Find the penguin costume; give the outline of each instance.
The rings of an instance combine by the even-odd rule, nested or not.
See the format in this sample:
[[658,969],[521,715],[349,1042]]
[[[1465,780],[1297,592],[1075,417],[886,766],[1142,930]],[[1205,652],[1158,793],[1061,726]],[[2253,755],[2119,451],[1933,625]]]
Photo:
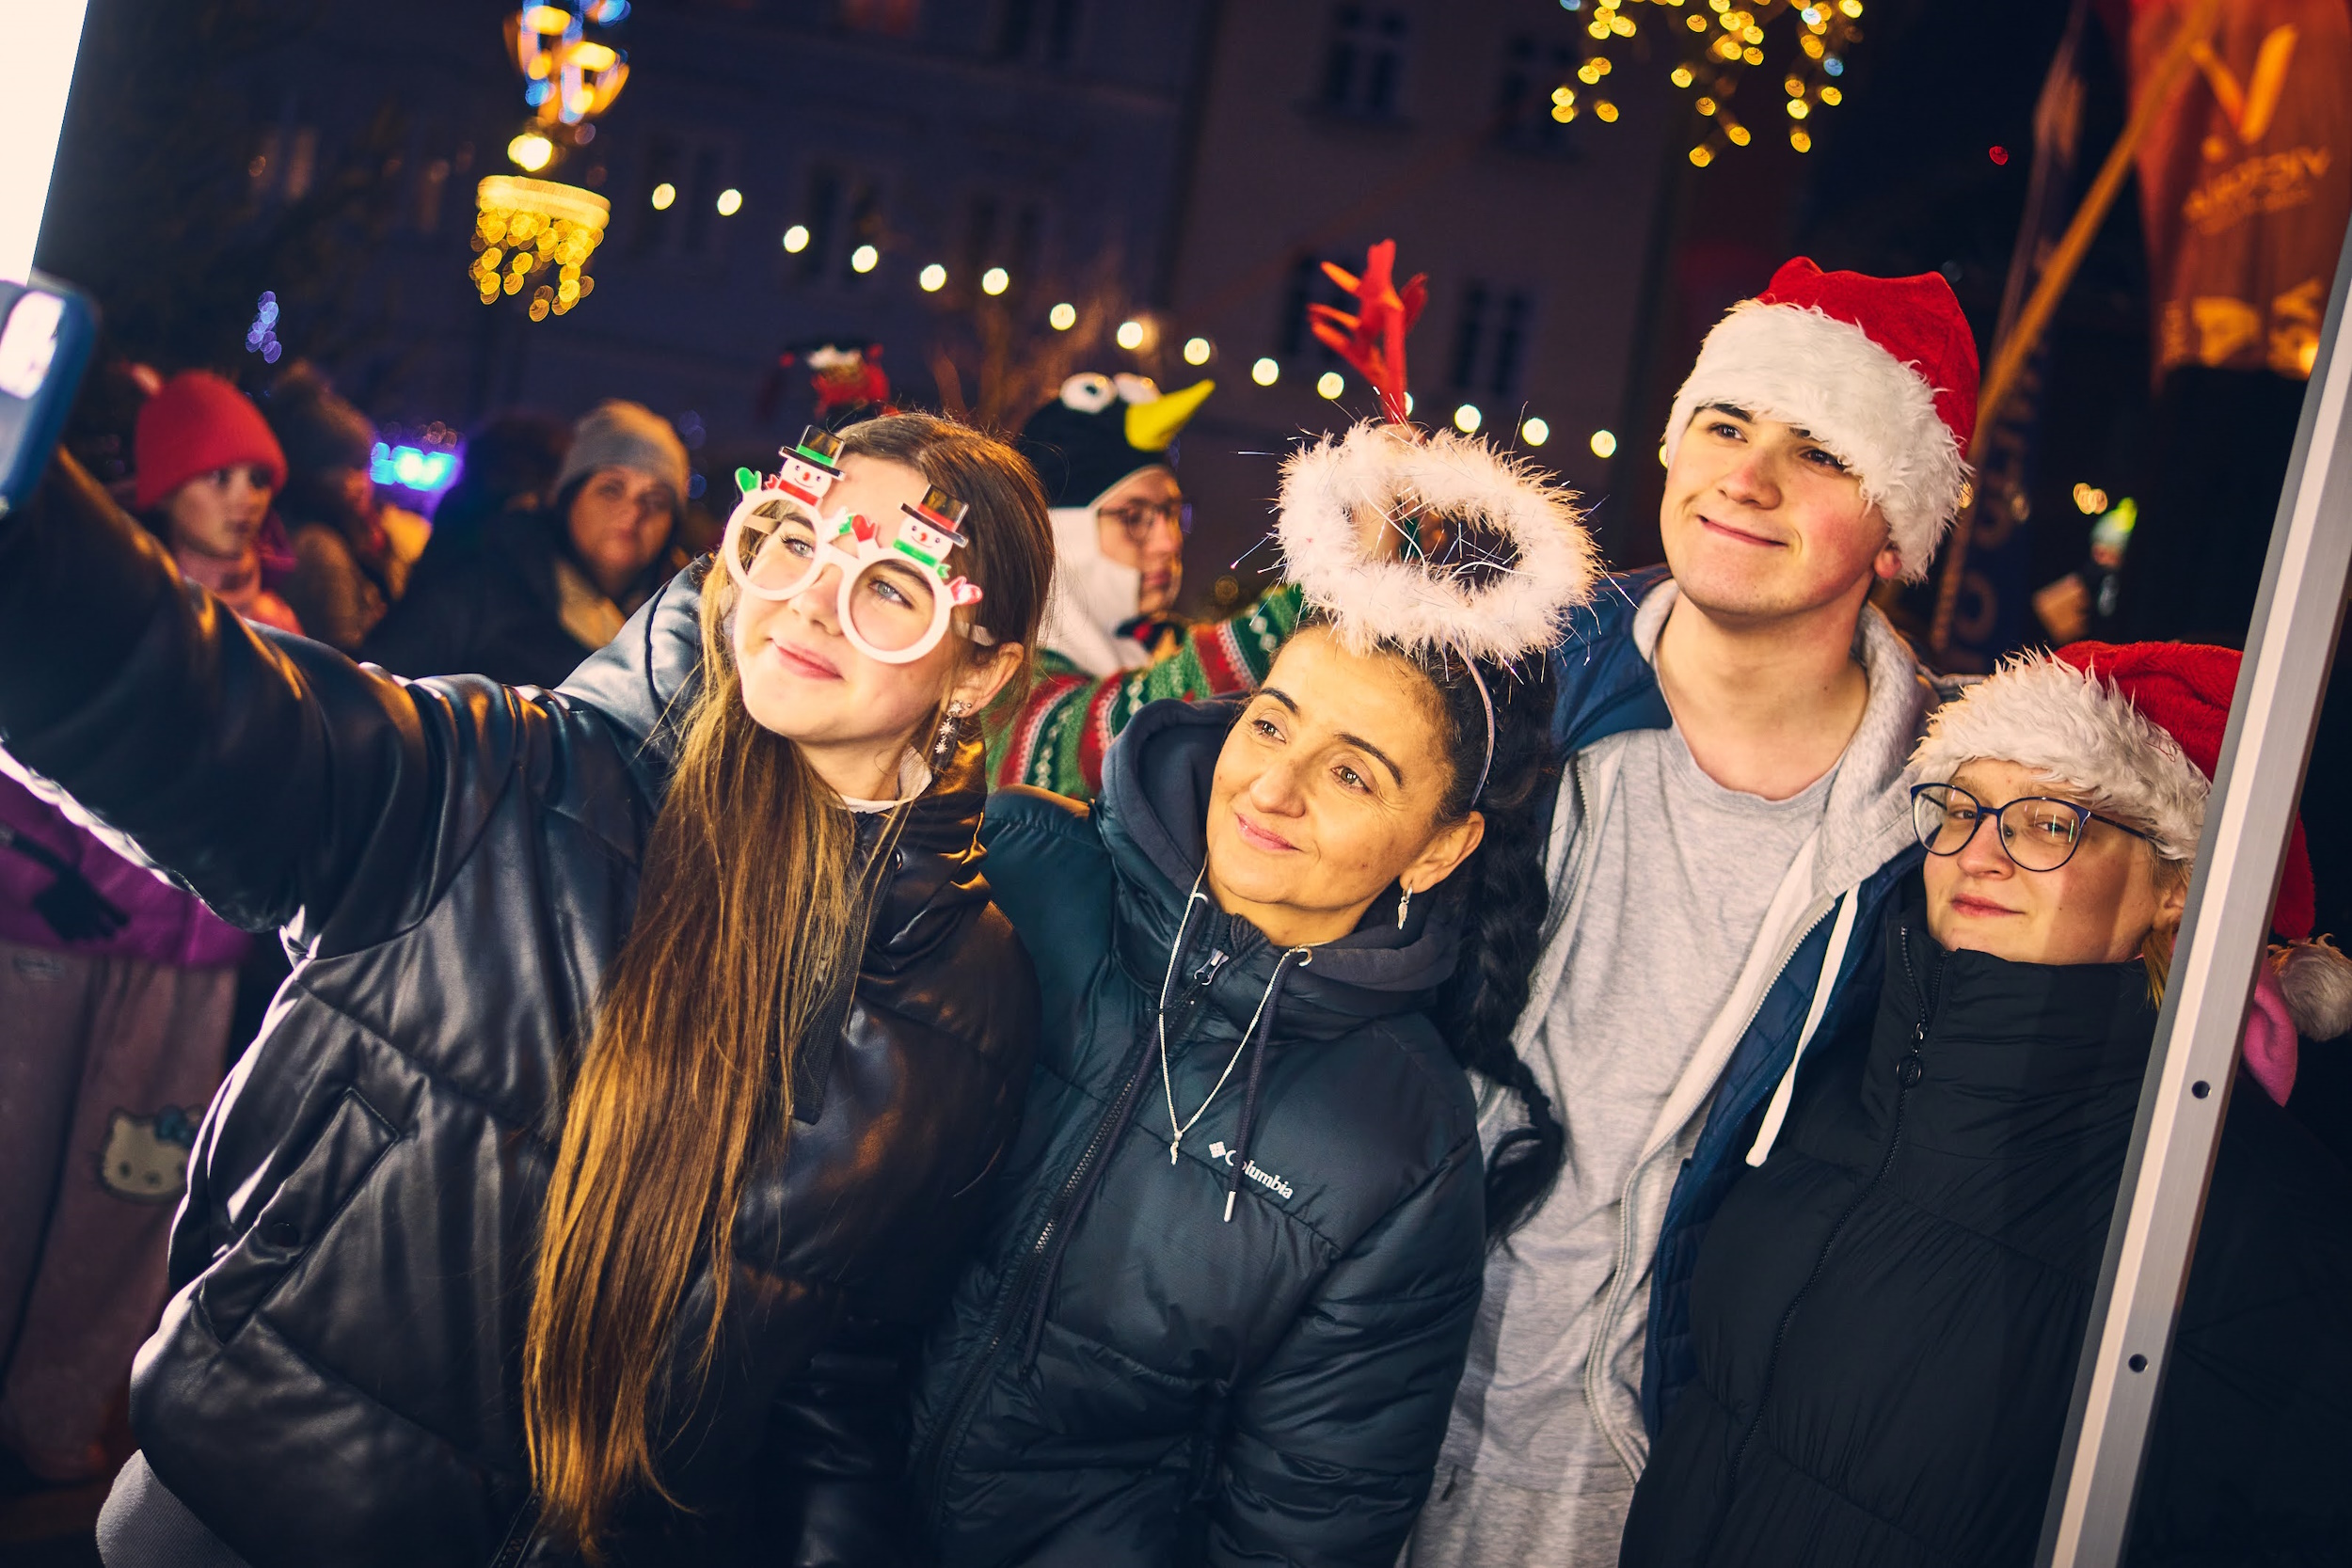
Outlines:
[[1038,472],[1048,501],[1057,555],[1056,583],[1040,638],[1040,675],[1014,721],[995,731],[990,742],[990,775],[993,784],[1025,784],[1086,800],[1099,787],[1104,752],[1131,714],[1163,697],[1194,700],[1254,690],[1298,619],[1300,597],[1295,585],[1279,584],[1229,620],[1194,625],[1168,616],[1142,617],[1142,573],[1109,559],[1102,550],[1098,510],[1104,498],[1134,476],[1153,468],[1174,471],[1177,436],[1214,387],[1208,380],[1165,395],[1146,377],[1089,372],[1069,377],[1056,399],[1030,416],[1015,443]]
[[[1056,588],[1041,634],[1043,652],[1059,656],[1084,673],[1102,677],[1152,663],[1158,629],[1136,625],[1142,612],[1140,571],[1110,560],[1101,548],[1097,508],[1111,491],[1147,468],[1175,469],[1177,436],[1214,388],[1212,380],[1165,394],[1146,376],[1085,372],[1066,379],[1057,398],[1030,416],[1015,443],[1036,470],[1046,493],[1057,546]],[[1174,566],[1181,583],[1181,558]]]

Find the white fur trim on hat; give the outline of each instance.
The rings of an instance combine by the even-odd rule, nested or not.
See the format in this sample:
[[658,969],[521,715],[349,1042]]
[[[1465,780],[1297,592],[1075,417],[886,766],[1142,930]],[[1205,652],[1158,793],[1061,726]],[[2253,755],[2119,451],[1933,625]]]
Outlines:
[[2282,951],[2273,951],[2279,984],[2298,1033],[2316,1040],[2333,1039],[2352,1031],[2352,962],[2325,937],[2312,941],[2288,944]]
[[2193,859],[2211,786],[2172,736],[2106,682],[2043,653],[2007,658],[1995,673],[1936,711],[1911,764],[1918,782],[1949,783],[1962,766],[1976,759],[2013,762],[2082,794],[2091,805],[2150,833],[2161,857],[2177,862]]
[[[1499,664],[1556,643],[1573,610],[1587,600],[1598,575],[1597,554],[1570,495],[1538,471],[1467,436],[1367,422],[1295,452],[1285,461],[1276,532],[1287,573],[1311,603],[1330,612],[1343,643],[1359,652],[1380,642],[1416,652],[1447,650]],[[1359,514],[1391,516],[1421,509],[1453,515],[1508,538],[1518,559],[1500,572],[1473,571],[1453,562],[1367,557],[1355,522]]]
[[1898,360],[1857,326],[1806,307],[1748,300],[1737,305],[1709,333],[1691,373],[1677,395],[1664,436],[1669,464],[1699,408],[1718,404],[1803,428],[1856,473],[1866,501],[1880,506],[1907,581],[1921,580],[1959,506],[1967,470],[1955,435],[1936,412],[1934,388],[1915,368]]

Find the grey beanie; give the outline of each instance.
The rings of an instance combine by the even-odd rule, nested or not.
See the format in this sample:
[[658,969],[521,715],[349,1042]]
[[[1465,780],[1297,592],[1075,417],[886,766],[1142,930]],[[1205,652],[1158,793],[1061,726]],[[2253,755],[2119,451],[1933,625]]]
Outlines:
[[640,404],[610,399],[590,411],[574,427],[572,443],[554,485],[558,492],[596,469],[612,467],[628,467],[653,475],[670,485],[682,510],[689,496],[689,461],[687,450],[669,423]]

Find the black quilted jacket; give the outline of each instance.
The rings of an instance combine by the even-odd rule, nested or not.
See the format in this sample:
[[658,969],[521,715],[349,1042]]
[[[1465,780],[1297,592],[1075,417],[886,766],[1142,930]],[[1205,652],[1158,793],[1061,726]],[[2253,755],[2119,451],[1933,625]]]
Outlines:
[[[1346,938],[1287,958],[1250,924],[1187,896],[1201,863],[1209,779],[1235,705],[1158,703],[1139,712],[1110,751],[1095,812],[1033,790],[992,796],[984,834],[1000,898],[1038,961],[1044,1017],[1025,1122],[996,1197],[990,1236],[929,1352],[917,1413],[916,1482],[950,1568],[1022,1563],[1101,1568],[1279,1563],[1390,1568],[1424,1497],[1464,1361],[1484,1273],[1482,1168],[1470,1085],[1422,1010],[1457,962],[1454,904],[1417,898],[1403,930],[1384,907]],[[1165,979],[1169,1083],[1184,1119],[1208,1103],[1174,1157],[1154,1019]]]
[[[172,1299],[135,1371],[132,1416],[145,1456],[164,1484],[255,1568],[509,1562],[550,1556],[533,1530],[516,1393],[537,1217],[573,1054],[633,912],[641,854],[666,780],[668,738],[656,721],[691,670],[690,594],[655,600],[612,648],[555,694],[460,678],[405,685],[309,641],[254,632],[177,575],[130,520],[54,475],[43,499],[0,525],[0,741],[239,923],[283,929],[301,955],[262,1034],[204,1118],[171,1245]],[[979,874],[977,748],[912,813],[842,1037],[803,1081],[789,1136],[761,1153],[735,1230],[736,1275],[712,1384],[690,1418],[665,1416],[665,1474],[696,1519],[634,1507],[623,1561],[898,1562],[904,1368],[961,1259],[984,1177],[1014,1132],[1037,1015],[1031,970]],[[707,1276],[691,1286],[677,1343],[699,1342]]]
[[[2035,1558],[2156,1023],[2141,963],[2043,966],[1939,947],[1926,932],[1916,873],[1889,905],[1880,1009],[1820,1044],[1784,1134],[1764,1165],[1739,1178],[1701,1248],[1691,1297],[1698,1375],[1673,1408],[1635,1495],[1624,1540],[1622,1568],[2026,1568]],[[2246,1568],[2344,1563],[2352,1531],[2352,1338],[2344,1331],[2352,1281],[2352,1180],[2249,1079],[2233,1092],[2124,1559],[2135,1568]]]

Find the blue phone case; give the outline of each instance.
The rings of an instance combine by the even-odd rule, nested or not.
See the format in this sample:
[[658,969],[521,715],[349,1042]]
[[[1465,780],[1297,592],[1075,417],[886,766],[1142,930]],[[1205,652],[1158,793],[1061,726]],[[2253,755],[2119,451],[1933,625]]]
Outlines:
[[25,285],[0,281],[0,518],[5,516],[28,498],[45,471],[87,364],[95,340],[96,309],[86,295],[56,280],[36,273]]

